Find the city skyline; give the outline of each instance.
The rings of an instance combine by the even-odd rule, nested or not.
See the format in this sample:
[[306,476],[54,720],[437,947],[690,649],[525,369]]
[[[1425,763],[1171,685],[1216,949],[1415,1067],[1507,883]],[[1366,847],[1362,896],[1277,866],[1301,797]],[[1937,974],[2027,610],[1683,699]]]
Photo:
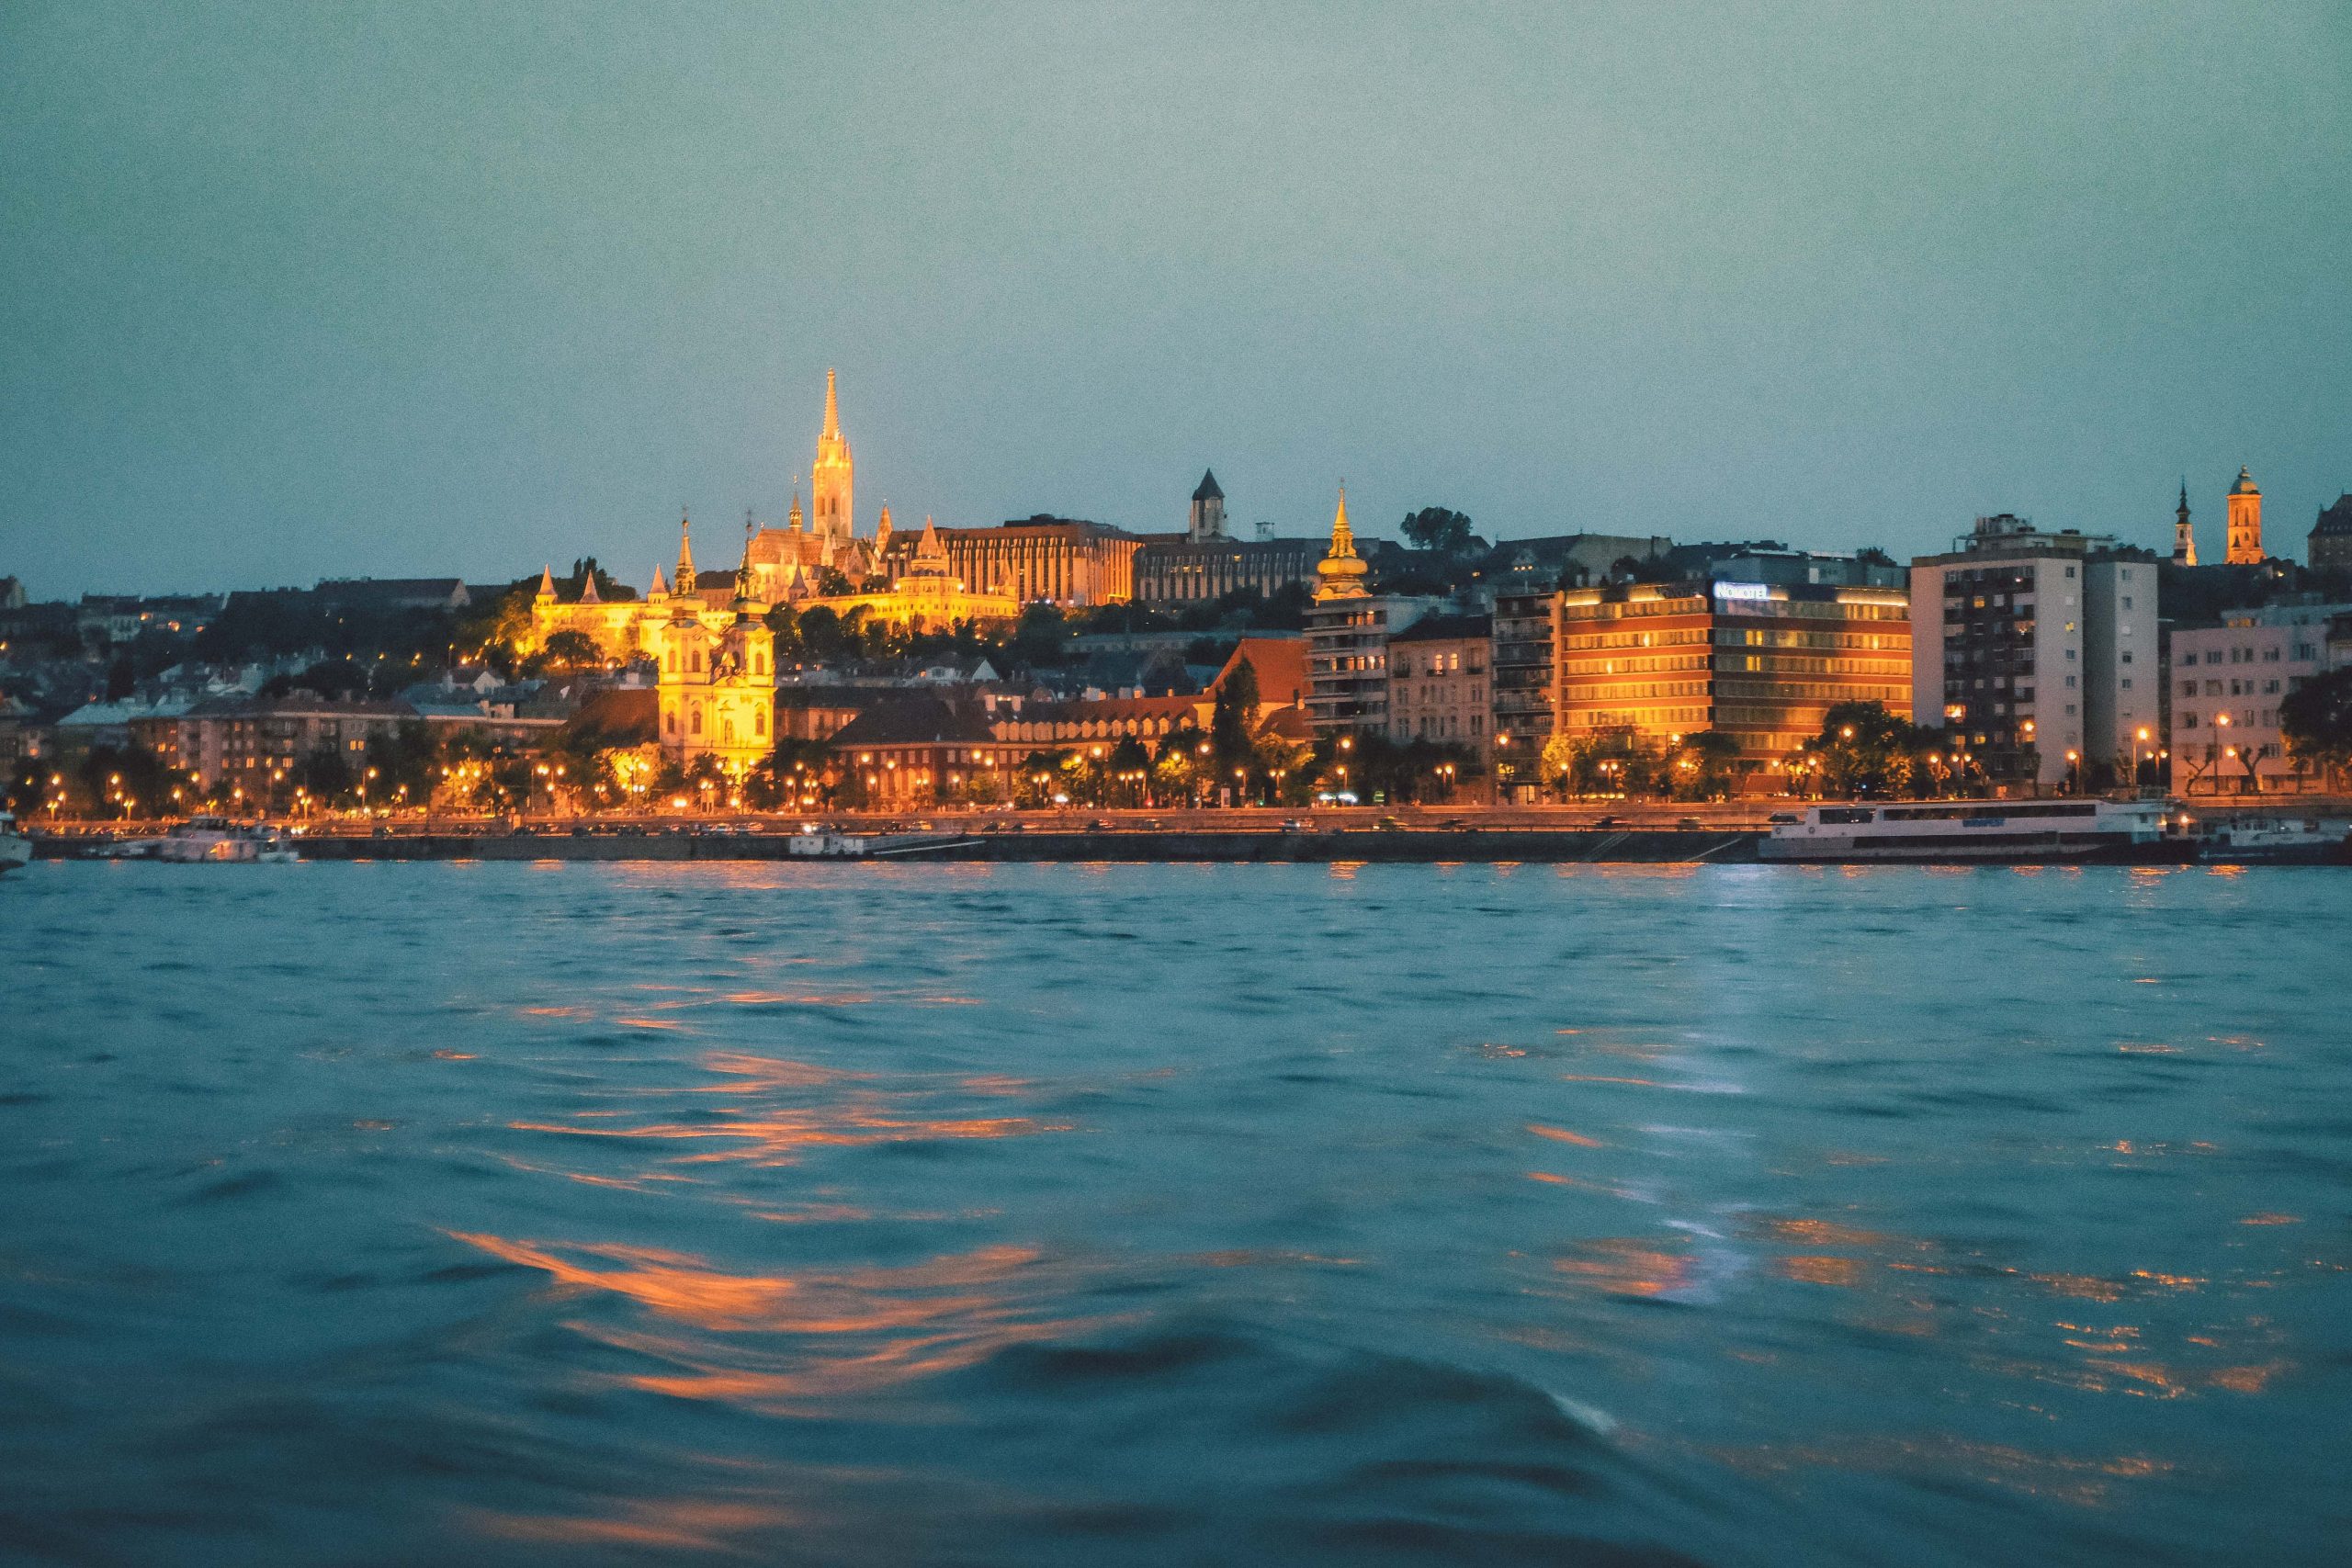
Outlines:
[[36,285],[0,307],[9,372],[0,418],[6,566],[43,594],[303,582],[335,574],[502,576],[587,552],[637,579],[647,531],[687,505],[714,521],[781,517],[816,418],[809,389],[837,365],[865,476],[865,506],[967,527],[1044,511],[1146,531],[1175,527],[1204,466],[1227,486],[1234,530],[1314,534],[1342,474],[1372,534],[1426,504],[1458,507],[1492,538],[1588,530],[1928,552],[1995,511],[2166,550],[2178,479],[2218,546],[2222,493],[2250,464],[2282,548],[2352,481],[2352,215],[2339,200],[2352,130],[2333,77],[2352,33],[2339,8],[2212,6],[2146,19],[2098,6],[1873,21],[1833,6],[1720,19],[1635,9],[1230,22],[1195,12],[1115,22],[1081,12],[781,17],[720,9],[689,45],[628,11],[337,15],[198,8],[137,22],[72,8],[12,12],[0,74],[0,168],[12,193],[0,264]]

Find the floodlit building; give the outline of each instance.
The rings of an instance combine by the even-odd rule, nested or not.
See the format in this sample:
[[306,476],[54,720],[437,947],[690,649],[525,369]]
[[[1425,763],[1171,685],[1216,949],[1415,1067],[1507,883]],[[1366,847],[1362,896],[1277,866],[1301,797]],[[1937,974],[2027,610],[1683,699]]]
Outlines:
[[2248,468],[2244,466],[2227,498],[2227,542],[2225,562],[2231,565],[2257,565],[2267,558],[2262,538],[2261,493],[2251,479]]
[[2129,770],[2143,732],[2161,734],[2157,562],[2153,554],[2074,530],[2044,531],[2011,513],[1982,517],[1950,552],[1914,559],[1910,599],[1913,708],[1917,723],[1941,726],[1975,769],[1997,784],[2035,788],[2092,784]]
[[720,627],[710,626],[695,602],[677,598],[660,641],[658,687],[659,742],[666,755],[684,766],[709,758],[727,773],[739,775],[763,760],[773,748],[775,694],[773,636],[764,619],[769,607],[753,597],[755,571],[748,558],[738,570],[729,619]]
[[1555,734],[1571,738],[1619,737],[1655,743],[1710,731],[1732,737],[1739,744],[1738,772],[1758,775],[1774,767],[1819,734],[1828,709],[1843,702],[1879,702],[1899,717],[1911,713],[1911,627],[1907,596],[1897,589],[1711,581],[1563,590],[1558,596]]

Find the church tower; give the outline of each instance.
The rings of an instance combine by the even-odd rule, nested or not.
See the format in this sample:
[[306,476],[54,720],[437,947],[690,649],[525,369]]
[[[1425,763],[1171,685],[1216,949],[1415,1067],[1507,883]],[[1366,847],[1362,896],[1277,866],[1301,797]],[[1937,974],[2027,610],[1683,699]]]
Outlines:
[[1188,535],[1192,543],[1225,539],[1224,494],[1214,476],[1213,470],[1204,470],[1204,478],[1193,494],[1189,515]]
[[2194,535],[2184,478],[2182,481],[2177,512],[2176,535],[2173,559],[2176,565],[2192,567],[2198,564]]
[[850,446],[840,432],[834,370],[829,368],[823,425],[812,474],[812,532],[845,544],[853,535],[853,463]]
[[2227,546],[2225,560],[2230,565],[2260,564],[2266,558],[2262,541],[2261,494],[2243,465],[2237,481],[2227,497]]
[[1318,584],[1314,596],[1317,601],[1363,597],[1368,594],[1368,568],[1356,550],[1347,513],[1344,483],[1341,482],[1329,554],[1317,564]]
[[691,552],[690,518],[682,514],[681,530],[681,548],[673,581],[675,591],[680,596],[691,596],[697,591],[697,578]]
[[684,767],[710,757],[724,773],[738,777],[763,759],[773,746],[775,688],[773,636],[764,620],[768,606],[755,598],[755,571],[748,541],[744,557],[736,573],[731,621],[716,632],[703,624],[690,601],[678,597],[662,631],[657,691],[660,739],[665,755]]

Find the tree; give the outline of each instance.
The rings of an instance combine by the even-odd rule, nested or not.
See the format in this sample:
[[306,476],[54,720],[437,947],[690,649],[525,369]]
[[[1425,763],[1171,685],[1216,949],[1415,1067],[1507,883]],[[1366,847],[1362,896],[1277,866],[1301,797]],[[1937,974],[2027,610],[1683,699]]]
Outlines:
[[582,631],[568,628],[554,632],[547,639],[542,651],[548,665],[576,670],[603,668],[606,661],[601,649],[594,637]]
[[2278,711],[2288,753],[2300,764],[2320,770],[2324,775],[2352,766],[2352,668],[2312,677],[2284,697]]
[[1857,551],[1856,559],[1859,564],[1892,567],[1898,565],[1894,558],[1883,548],[1873,546],[1863,547]]
[[1405,536],[1419,548],[1449,556],[1460,553],[1468,547],[1472,535],[1472,521],[1466,514],[1442,507],[1427,507],[1407,516],[1401,525]]
[[1216,692],[1210,732],[1211,742],[1222,773],[1250,761],[1251,740],[1260,698],[1260,686],[1253,665],[1245,658],[1238,661]]
[[1734,772],[1741,751],[1736,738],[1720,731],[1705,731],[1685,736],[1668,759],[1668,791],[1675,798],[1688,800],[1714,799],[1728,796],[1733,784]]
[[1808,744],[1807,752],[1821,761],[1821,788],[1829,795],[1852,796],[1898,794],[1909,788],[1920,765],[1918,757],[1928,742],[1926,733],[1891,714],[1880,701],[1838,703],[1827,710],[1819,734]]

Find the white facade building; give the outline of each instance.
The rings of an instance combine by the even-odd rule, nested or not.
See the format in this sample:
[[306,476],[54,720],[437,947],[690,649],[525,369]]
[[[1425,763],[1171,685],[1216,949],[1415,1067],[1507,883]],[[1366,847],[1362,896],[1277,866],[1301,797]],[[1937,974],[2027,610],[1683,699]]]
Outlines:
[[2182,795],[2239,794],[2316,788],[2317,781],[2297,770],[2286,755],[2277,711],[2282,699],[2306,680],[2329,669],[2331,620],[2352,614],[2352,604],[2282,604],[2225,613],[2220,626],[2174,629],[2171,640],[2172,725],[2167,742],[2173,791]]
[[2159,659],[2157,562],[2149,552],[2118,549],[2113,540],[2068,530],[2048,533],[2014,515],[1982,516],[1950,553],[1914,559],[1911,595],[1914,722],[1948,730],[1951,748],[1994,782],[2020,788],[2091,787],[2126,781],[2159,747],[2163,671]]

